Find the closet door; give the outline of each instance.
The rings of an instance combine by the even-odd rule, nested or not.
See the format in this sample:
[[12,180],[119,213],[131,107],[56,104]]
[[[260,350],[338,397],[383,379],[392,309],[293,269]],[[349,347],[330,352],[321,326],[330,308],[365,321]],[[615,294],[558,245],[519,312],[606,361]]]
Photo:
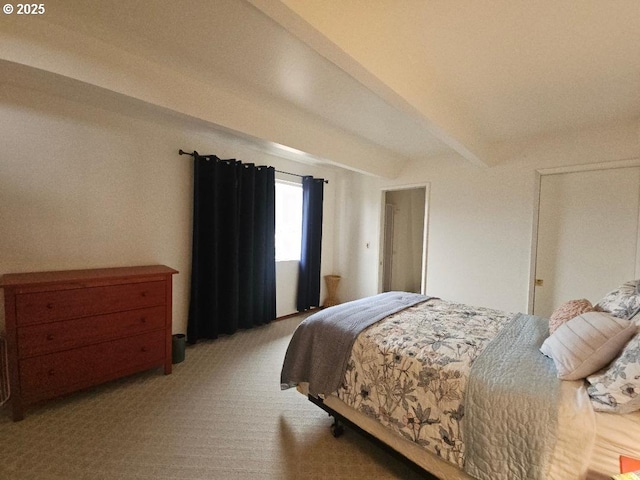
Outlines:
[[545,175],[541,177],[534,302],[534,315],[548,316],[563,302],[574,299],[586,298],[594,304],[608,292],[625,281],[637,278],[637,267],[640,184],[640,167],[619,168]]

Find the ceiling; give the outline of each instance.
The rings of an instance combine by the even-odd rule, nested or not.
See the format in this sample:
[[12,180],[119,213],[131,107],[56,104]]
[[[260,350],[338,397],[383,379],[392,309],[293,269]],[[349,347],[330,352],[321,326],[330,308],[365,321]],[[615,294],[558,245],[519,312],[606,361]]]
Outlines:
[[304,113],[304,117],[337,129],[398,159],[419,161],[452,152],[480,165],[494,165],[493,148],[497,145],[596,126],[640,121],[640,2],[633,0],[514,1],[442,0],[192,0],[173,1],[113,0],[62,0],[47,6],[46,22],[94,38],[132,54],[213,85],[223,84],[263,97],[269,104]]

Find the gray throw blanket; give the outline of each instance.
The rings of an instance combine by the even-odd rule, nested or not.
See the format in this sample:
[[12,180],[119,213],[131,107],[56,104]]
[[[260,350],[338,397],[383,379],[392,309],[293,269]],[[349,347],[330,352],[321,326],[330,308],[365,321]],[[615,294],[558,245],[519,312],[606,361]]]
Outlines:
[[281,375],[281,386],[283,390],[304,382],[309,382],[309,393],[315,396],[322,394],[326,395],[337,390],[343,381],[351,351],[357,335],[372,324],[392,314],[432,298],[423,295],[403,292],[388,292],[325,309],[305,319],[297,328],[287,349]]
[[517,314],[501,331],[476,360],[471,369],[465,399],[465,415],[463,423],[463,439],[465,443],[465,471],[474,477],[483,480],[512,480],[516,479],[543,480],[547,477],[551,452],[556,442],[557,412],[560,382],[557,378],[553,361],[542,354],[539,349],[545,338],[549,335],[547,319],[521,314]]

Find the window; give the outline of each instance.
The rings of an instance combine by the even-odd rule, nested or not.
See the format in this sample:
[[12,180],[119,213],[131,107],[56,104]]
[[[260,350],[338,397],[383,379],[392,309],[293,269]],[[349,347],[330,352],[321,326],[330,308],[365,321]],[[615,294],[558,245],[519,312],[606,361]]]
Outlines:
[[300,261],[301,243],[302,217],[302,185],[277,180],[275,185],[276,189],[276,214],[275,242],[276,250],[276,261]]

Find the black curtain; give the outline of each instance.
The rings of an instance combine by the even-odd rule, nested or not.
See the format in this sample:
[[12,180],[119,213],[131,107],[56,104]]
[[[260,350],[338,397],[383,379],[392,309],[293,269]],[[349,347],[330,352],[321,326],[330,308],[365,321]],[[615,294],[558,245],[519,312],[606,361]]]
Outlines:
[[194,151],[194,197],[191,289],[187,336],[188,343],[194,343],[201,338],[215,338],[220,334],[231,334],[240,329],[244,329],[270,322],[276,315],[275,260],[275,170],[271,167],[244,164],[235,160],[222,160],[214,156],[200,156]]
[[324,180],[304,175],[302,184],[303,188],[302,242],[297,298],[297,311],[303,311],[320,306],[320,277],[323,207],[323,196]]

